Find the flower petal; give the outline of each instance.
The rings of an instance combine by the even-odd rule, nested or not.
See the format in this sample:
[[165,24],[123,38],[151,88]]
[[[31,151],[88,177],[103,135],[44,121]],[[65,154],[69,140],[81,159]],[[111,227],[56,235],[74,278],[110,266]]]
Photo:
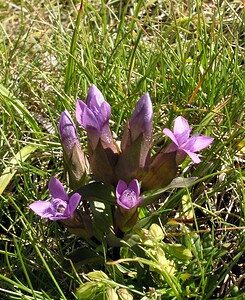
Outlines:
[[95,128],[99,133],[101,130],[101,128],[97,118],[93,111],[86,107],[83,113],[82,119],[83,125],[83,127],[87,130],[91,129],[89,128]]
[[102,93],[101,92],[93,83],[89,89],[86,100],[86,102],[89,108],[92,106],[99,108],[105,100]]
[[72,215],[76,209],[80,201],[81,197],[81,195],[77,193],[74,193],[69,200],[69,214]]
[[99,131],[101,131],[100,130],[97,118],[96,117],[94,114],[87,106],[83,101],[79,100],[77,100],[76,107],[76,117],[77,121],[83,128],[87,130],[92,127]]
[[175,118],[174,123],[174,134],[176,134],[180,135],[188,133],[187,139],[188,138],[191,131],[192,130],[190,126],[189,125],[187,120],[181,116],[177,116],[179,117]]
[[200,136],[196,135],[196,136],[191,137],[184,146],[183,148],[184,148],[190,151],[194,152],[199,151],[207,147],[213,142],[214,138],[213,138],[206,136]]
[[150,97],[148,93],[144,94],[137,103],[129,122],[130,127],[133,141],[137,139],[140,134],[143,133],[145,138],[147,139],[151,139],[152,133],[152,124],[153,114],[152,103]]
[[137,205],[138,205],[144,200],[144,196],[142,196],[138,198]]
[[65,137],[71,135],[72,137],[76,137],[77,135],[76,128],[74,123],[71,117],[71,116],[67,110],[66,110],[61,113],[58,127],[61,138],[63,138],[63,135],[65,135]]
[[176,140],[175,136],[172,131],[167,128],[166,127],[163,131],[164,134],[170,138],[175,145],[179,147],[180,145],[178,143],[177,138]]
[[178,142],[179,147],[180,146],[189,139],[189,135],[190,135],[192,129],[190,127],[187,120],[181,116],[178,116],[174,121],[174,131],[173,129],[174,135],[175,137]]
[[130,209],[134,208],[138,203],[138,198],[133,190],[128,188],[129,189],[124,190],[124,191],[120,198],[118,199],[117,200],[118,205],[124,208],[129,210]]
[[130,120],[130,123],[135,121],[136,118],[142,119],[142,122],[148,123],[152,121],[153,113],[152,107],[152,103],[150,97],[148,93],[147,93],[143,95],[137,103],[134,111]]
[[190,156],[190,157],[193,161],[195,163],[200,163],[201,161],[198,156],[198,155],[193,152],[189,151],[190,150],[183,149],[183,150],[186,154]]
[[38,215],[42,217],[43,218],[48,218],[54,215],[54,210],[51,202],[43,201],[39,200],[41,201],[36,201],[30,204],[29,207],[31,209]]
[[51,178],[48,185],[50,193],[53,198],[57,198],[63,200],[68,201],[68,195],[65,190],[62,184],[59,180],[54,177],[51,177]]
[[137,200],[140,194],[140,190],[139,183],[137,179],[133,179],[129,184],[128,188],[133,190],[135,193],[137,198]]
[[78,99],[76,103],[76,111],[75,111],[77,122],[83,127],[84,127],[83,122],[83,115],[84,111],[87,107],[86,103],[83,101],[79,99]]
[[92,85],[89,90],[88,93],[86,101],[88,108],[90,109],[99,125],[100,129],[105,125],[107,124],[108,125],[111,113],[111,109],[109,103],[106,102],[102,94],[98,88],[94,85]]
[[116,195],[117,199],[119,199],[124,191],[125,190],[127,189],[127,185],[126,182],[120,179],[118,182],[116,189]]
[[102,127],[109,124],[109,120],[111,115],[111,111],[110,106],[107,102],[103,102],[101,106],[98,114],[97,115],[98,120],[100,127]]
[[117,200],[117,204],[121,207],[127,210],[131,209],[129,208],[131,207],[129,207],[123,203],[123,202],[118,199]]
[[68,111],[65,111],[61,113],[61,114],[58,127],[62,145],[64,149],[64,151],[68,156],[72,154],[72,150],[74,146],[74,144],[78,143],[77,132],[76,127]]

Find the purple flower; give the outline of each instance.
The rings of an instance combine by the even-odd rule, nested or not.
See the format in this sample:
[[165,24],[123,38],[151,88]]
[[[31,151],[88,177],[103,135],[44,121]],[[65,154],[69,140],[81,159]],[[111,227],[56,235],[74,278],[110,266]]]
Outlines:
[[169,137],[173,141],[166,150],[165,152],[172,152],[177,151],[177,157],[178,163],[182,162],[188,154],[192,160],[196,163],[201,162],[198,156],[195,152],[202,150],[208,146],[212,143],[214,139],[210,137],[206,136],[202,136],[196,135],[190,137],[191,129],[186,119],[180,116],[175,119],[173,132],[166,128],[162,132]]
[[140,189],[139,184],[137,179],[134,179],[127,185],[126,181],[120,180],[119,181],[116,188],[116,195],[118,207],[115,213],[115,227],[116,233],[118,228],[123,232],[127,232],[136,224],[138,217],[138,211],[137,206],[142,202],[144,197],[140,197]]
[[72,218],[75,211],[81,199],[81,195],[75,192],[70,198],[64,188],[60,181],[54,177],[51,177],[49,184],[49,190],[52,197],[49,202],[45,201],[36,201],[29,205],[29,206],[35,213],[43,218],[47,218],[51,220],[64,220]]
[[129,125],[131,133],[131,140],[134,141],[138,138],[141,133],[143,133],[145,141],[146,140],[151,140],[152,138],[152,128],[153,112],[152,105],[150,97],[148,93],[146,93],[146,94],[142,96],[138,102],[129,122]]
[[84,101],[78,100],[76,106],[76,118],[78,123],[87,131],[89,139],[91,140],[94,150],[97,145],[99,138],[103,140],[108,143],[111,143],[112,141],[111,133],[109,127],[109,121],[111,113],[111,109],[109,104],[105,101],[103,96],[99,89],[94,85],[92,85],[89,90],[86,100],[86,104]]
[[123,180],[119,180],[119,181],[116,188],[116,192],[117,204],[121,207],[127,210],[133,209],[134,208],[138,206],[142,201],[143,200],[143,196],[139,198],[140,193],[140,189],[139,184],[137,179],[133,179],[128,186]]
[[64,110],[66,111],[62,112],[60,118],[58,127],[59,131],[59,134],[61,139],[62,145],[66,154],[71,157],[74,144],[78,144],[79,146],[79,140],[78,140],[76,127],[68,111]]
[[79,124],[87,131],[89,161],[94,176],[100,180],[107,183],[114,184],[116,181],[114,170],[118,157],[118,149],[113,139],[109,126],[109,121],[111,112],[110,105],[105,101],[101,92],[93,84],[89,90],[86,101],[86,103],[80,100],[77,101],[76,112],[76,117]]
[[150,150],[152,145],[152,126],[153,112],[152,105],[150,97],[148,93],[142,96],[136,105],[136,107],[130,119],[127,123],[123,135],[121,145],[121,149],[122,151],[119,157],[118,163],[116,167],[116,171],[117,177],[122,179],[128,182],[134,178],[138,178],[144,169],[146,168],[149,161],[150,154]]
[[65,166],[68,172],[69,176],[69,184],[71,188],[75,189],[79,187],[85,183],[87,179],[87,175],[89,172],[89,164],[86,156],[82,150],[78,139],[76,127],[68,111],[64,111],[61,115],[58,127],[62,145],[63,149],[64,159]]

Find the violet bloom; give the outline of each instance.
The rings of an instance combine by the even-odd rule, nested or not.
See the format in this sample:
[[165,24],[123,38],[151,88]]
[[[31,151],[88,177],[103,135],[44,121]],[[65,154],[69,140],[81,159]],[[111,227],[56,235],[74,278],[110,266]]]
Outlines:
[[147,168],[147,163],[149,162],[150,152],[152,144],[152,128],[153,112],[152,105],[150,97],[148,93],[144,94],[137,103],[132,115],[130,119],[127,123],[124,131],[121,143],[121,151],[116,169],[117,178],[120,178],[128,182],[134,178],[139,178],[144,169]]
[[94,176],[101,181],[111,184],[116,184],[116,178],[114,170],[118,157],[118,149],[113,139],[109,126],[109,122],[111,111],[110,106],[104,99],[102,93],[93,84],[89,90],[86,100],[86,103],[80,100],[77,101],[76,110],[76,117],[79,124],[87,131],[89,161]]
[[59,131],[59,134],[61,139],[62,145],[67,156],[71,156],[74,145],[75,144],[76,144],[80,145],[78,140],[76,127],[71,117],[71,116],[67,110],[66,110],[61,113],[61,114],[58,127]]
[[117,204],[122,208],[128,210],[135,208],[142,202],[143,198],[143,196],[139,198],[140,193],[140,189],[139,184],[137,179],[133,179],[128,186],[123,180],[119,180],[119,181],[116,188],[116,192]]
[[86,183],[87,179],[87,175],[89,172],[89,164],[86,156],[82,150],[80,144],[77,134],[76,127],[68,111],[64,111],[61,115],[58,127],[62,145],[63,149],[64,159],[65,166],[68,172],[69,176],[69,184],[72,189],[75,189]]
[[191,130],[192,130],[188,123],[186,119],[180,116],[174,120],[174,127],[173,132],[166,128],[162,132],[169,137],[173,141],[166,150],[165,153],[177,151],[177,164],[181,163],[188,154],[193,161],[193,162],[197,163],[201,162],[198,156],[195,152],[202,150],[208,146],[212,143],[214,139],[210,137],[206,136],[202,136],[196,135],[190,137]]
[[150,97],[148,93],[146,93],[146,94],[142,96],[136,105],[135,109],[130,119],[129,124],[130,129],[131,133],[131,137],[132,141],[135,141],[142,132],[145,140],[151,140],[152,138],[152,128],[153,112],[152,105]]
[[107,143],[111,143],[112,141],[111,133],[109,127],[109,121],[111,113],[111,109],[109,104],[105,101],[103,96],[99,89],[94,85],[92,85],[89,90],[86,100],[86,104],[84,101],[78,100],[76,106],[76,117],[77,121],[87,132],[90,140],[92,144],[92,148],[95,149],[97,144],[100,137],[103,141]]
[[118,228],[123,232],[127,232],[136,224],[138,217],[138,211],[137,206],[143,201],[143,197],[144,196],[140,197],[140,189],[139,184],[137,179],[134,179],[127,185],[126,181],[120,180],[119,181],[116,188],[116,196],[117,200],[118,208],[115,213],[115,232],[118,232]]
[[49,190],[52,197],[49,202],[45,201],[36,201],[29,205],[29,206],[35,213],[43,218],[47,218],[51,220],[64,220],[71,219],[81,199],[81,195],[75,192],[70,198],[64,188],[60,181],[54,177],[51,177],[49,184]]

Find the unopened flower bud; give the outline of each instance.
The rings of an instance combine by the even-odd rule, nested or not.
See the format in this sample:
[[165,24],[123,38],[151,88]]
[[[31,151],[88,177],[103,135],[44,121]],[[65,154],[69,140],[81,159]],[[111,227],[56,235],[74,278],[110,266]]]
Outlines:
[[116,292],[113,288],[109,287],[106,289],[106,300],[118,300],[119,298]]
[[91,280],[104,279],[108,279],[108,276],[102,271],[93,271],[91,272],[90,272],[87,274],[85,275]]
[[75,189],[86,183],[87,179],[87,175],[89,172],[89,164],[86,156],[83,152],[81,148],[79,140],[78,140],[76,127],[68,111],[63,111],[60,117],[59,126],[59,133],[63,149],[64,157],[65,168],[67,169],[69,178],[69,184],[72,189]]
[[158,225],[154,223],[150,226],[149,231],[152,236],[153,236],[156,241],[160,241],[164,238],[164,234],[161,227]]
[[95,296],[100,292],[103,287],[103,284],[98,282],[87,282],[83,284],[78,288],[76,293],[78,300],[89,300],[94,299]]
[[142,171],[146,166],[149,159],[152,142],[152,125],[153,113],[151,100],[148,93],[143,95],[138,102],[130,120],[127,122],[126,127],[123,134],[121,145],[121,153],[116,167],[116,171],[117,177],[122,179],[128,182],[134,178],[138,178]]
[[[142,132],[147,143],[151,142],[152,136],[152,128],[153,112],[152,105],[150,97],[148,93],[146,93],[146,94],[142,96],[138,102],[129,122],[131,137],[131,142],[133,142],[139,137]],[[130,143],[129,139],[128,141],[127,139],[126,144]]]
[[121,288],[117,290],[117,292],[119,296],[120,300],[131,300],[135,299],[133,297],[133,295],[129,292],[130,291],[124,288]]

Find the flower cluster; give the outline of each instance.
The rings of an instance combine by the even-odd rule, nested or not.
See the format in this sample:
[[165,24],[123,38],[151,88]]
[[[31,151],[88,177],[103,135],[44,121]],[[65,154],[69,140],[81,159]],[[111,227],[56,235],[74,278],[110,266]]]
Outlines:
[[[37,201],[31,204],[30,208],[37,214],[43,218],[47,218],[51,220],[61,220],[68,228],[80,228],[83,232],[88,231],[93,235],[91,215],[87,201],[82,200],[84,195],[80,195],[79,188],[85,184],[93,190],[92,181],[100,182],[114,186],[115,200],[113,204],[114,224],[115,231],[119,230],[123,232],[130,230],[137,223],[138,213],[138,206],[142,204],[144,197],[140,195],[143,191],[162,188],[170,184],[176,176],[179,165],[189,156],[194,163],[199,163],[200,159],[197,153],[211,144],[214,139],[207,136],[191,135],[191,128],[186,119],[181,116],[177,117],[174,121],[173,131],[167,128],[163,129],[163,135],[169,137],[171,141],[169,145],[156,154],[151,155],[153,143],[153,112],[151,99],[148,93],[142,96],[136,105],[131,117],[126,123],[122,136],[120,147],[113,138],[109,125],[111,110],[109,103],[104,98],[98,88],[93,85],[89,89],[86,101],[78,100],[76,106],[76,119],[79,125],[87,132],[88,158],[81,149],[75,124],[67,111],[62,112],[58,127],[64,154],[64,164],[68,177],[69,187],[76,191],[69,196],[66,192],[62,184],[56,179],[52,177],[49,183],[49,190],[52,198],[49,202],[43,201]],[[84,205],[78,207],[81,199]]]

